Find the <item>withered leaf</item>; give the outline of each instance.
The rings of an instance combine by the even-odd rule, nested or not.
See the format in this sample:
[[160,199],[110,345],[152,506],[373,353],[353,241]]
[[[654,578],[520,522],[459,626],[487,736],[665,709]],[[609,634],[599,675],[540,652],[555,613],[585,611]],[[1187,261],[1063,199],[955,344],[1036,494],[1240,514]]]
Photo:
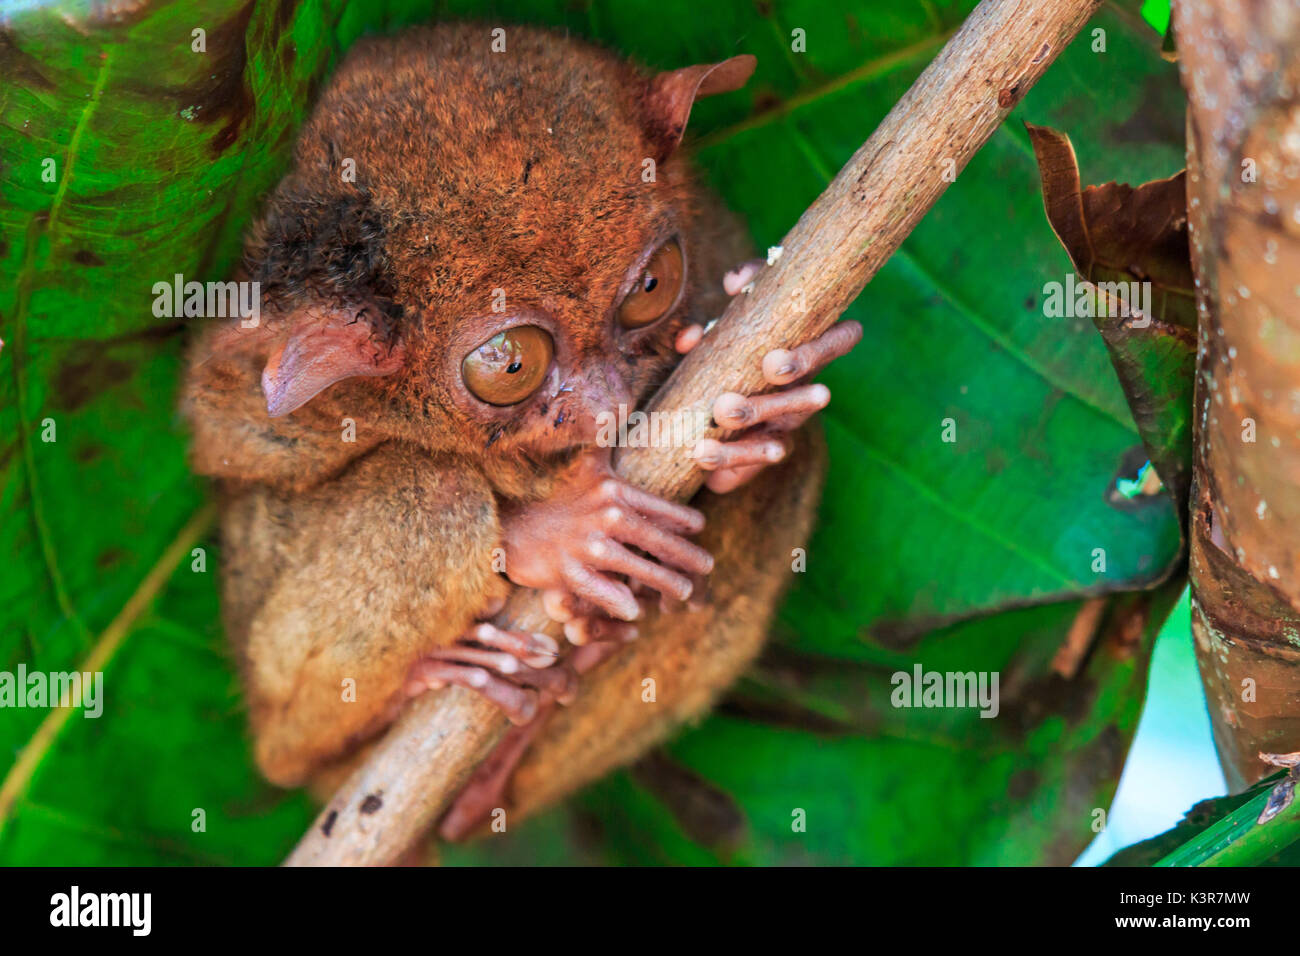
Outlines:
[[1080,277],[1095,297],[1094,322],[1103,337],[1151,461],[1182,511],[1189,485],[1192,451],[1192,418],[1195,363],[1196,309],[1188,239],[1185,172],[1135,187],[1116,182],[1082,188],[1076,156],[1068,135],[1049,128],[1026,123],[1039,167],[1047,218]]

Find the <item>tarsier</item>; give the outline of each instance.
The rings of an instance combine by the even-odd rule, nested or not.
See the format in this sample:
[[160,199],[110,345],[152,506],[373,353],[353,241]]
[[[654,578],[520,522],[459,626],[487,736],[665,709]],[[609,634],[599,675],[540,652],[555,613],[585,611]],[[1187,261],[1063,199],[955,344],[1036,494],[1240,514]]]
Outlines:
[[[740,87],[754,70],[752,56],[650,75],[606,51],[538,29],[511,29],[506,52],[493,52],[488,28],[455,24],[358,42],[323,94],[299,138],[292,170],[270,197],[246,244],[242,279],[262,283],[262,321],[251,329],[237,319],[205,329],[194,343],[182,405],[194,431],[194,467],[215,479],[221,510],[224,618],[243,673],[258,766],[272,782],[329,792],[412,696],[452,684],[472,688],[499,704],[515,725],[441,822],[444,836],[462,836],[498,805],[517,819],[636,757],[705,709],[757,654],[797,550],[810,533],[824,468],[824,449],[804,422],[829,401],[828,389],[807,379],[859,340],[861,328],[845,322],[817,340],[764,358],[765,395],[720,394],[712,413],[731,438],[700,441],[693,453],[709,480],[690,506],[662,500],[619,480],[598,437],[602,414],[640,407],[756,271],[742,226],[697,184],[677,148],[695,98]],[[488,623],[513,585],[539,589],[572,648],[543,634],[505,632]]]

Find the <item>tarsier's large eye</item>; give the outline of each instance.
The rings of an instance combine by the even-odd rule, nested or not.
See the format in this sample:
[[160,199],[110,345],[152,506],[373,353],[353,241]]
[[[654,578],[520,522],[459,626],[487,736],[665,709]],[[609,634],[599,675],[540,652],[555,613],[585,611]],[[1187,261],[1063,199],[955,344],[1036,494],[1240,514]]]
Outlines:
[[538,389],[549,369],[554,352],[553,340],[546,331],[536,326],[528,325],[505,330],[478,347],[463,360],[462,373],[466,388],[481,401],[498,406],[518,404]]
[[638,328],[646,326],[660,319],[676,304],[684,279],[684,256],[677,240],[670,240],[656,251],[639,277],[636,284],[619,308],[618,316],[620,324],[626,328]]

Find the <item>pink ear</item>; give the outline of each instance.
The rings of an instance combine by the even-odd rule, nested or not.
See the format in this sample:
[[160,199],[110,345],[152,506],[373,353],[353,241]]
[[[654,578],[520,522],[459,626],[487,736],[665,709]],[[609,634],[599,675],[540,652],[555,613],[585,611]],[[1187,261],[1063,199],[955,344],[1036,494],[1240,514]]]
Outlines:
[[697,98],[740,89],[748,80],[756,67],[756,58],[751,55],[741,55],[713,64],[701,64],[659,74],[651,79],[646,95],[646,111],[650,135],[660,144],[660,154],[656,159],[661,162],[678,146],[685,129],[694,102]]
[[404,352],[400,344],[390,348],[373,341],[371,323],[355,312],[328,311],[298,319],[293,323],[287,340],[271,354],[262,375],[262,386],[269,416],[278,417],[295,411],[330,385],[350,377],[387,375],[402,367]]

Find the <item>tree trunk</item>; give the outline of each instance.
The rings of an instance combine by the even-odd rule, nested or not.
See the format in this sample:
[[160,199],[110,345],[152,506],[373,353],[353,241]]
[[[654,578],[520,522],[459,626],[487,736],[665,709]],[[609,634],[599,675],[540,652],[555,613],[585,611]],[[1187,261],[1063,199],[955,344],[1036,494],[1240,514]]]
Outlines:
[[1199,316],[1194,467],[1190,522],[1193,631],[1219,755],[1233,790],[1273,772],[1258,753],[1300,751],[1300,447],[1300,7],[1291,0],[1181,0],[1175,4],[1174,21],[1183,84],[1188,92],[1188,207]]

